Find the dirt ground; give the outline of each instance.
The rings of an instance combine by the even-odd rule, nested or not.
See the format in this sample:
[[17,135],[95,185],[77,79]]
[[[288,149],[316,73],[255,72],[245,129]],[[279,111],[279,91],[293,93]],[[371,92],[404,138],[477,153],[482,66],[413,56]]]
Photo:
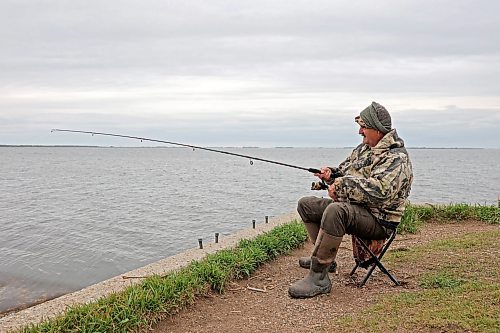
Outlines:
[[[288,296],[288,286],[305,275],[307,271],[298,266],[298,257],[309,255],[312,246],[308,244],[290,254],[260,267],[250,278],[231,283],[224,294],[211,294],[199,296],[195,303],[177,314],[158,323],[152,330],[157,333],[220,332],[318,332],[326,328],[332,319],[340,316],[354,314],[373,303],[377,299],[385,294],[398,293],[418,288],[412,273],[415,267],[393,270],[387,267],[403,285],[397,287],[382,273],[377,270],[364,287],[358,288],[356,283],[348,276],[354,264],[350,236],[345,236],[337,258],[338,272],[329,274],[333,284],[331,293],[310,299],[293,299]],[[498,226],[475,221],[450,224],[428,224],[416,235],[398,235],[391,246],[392,250],[406,248],[436,240],[466,233],[490,230],[498,230]],[[366,271],[358,268],[357,279],[361,279]]]

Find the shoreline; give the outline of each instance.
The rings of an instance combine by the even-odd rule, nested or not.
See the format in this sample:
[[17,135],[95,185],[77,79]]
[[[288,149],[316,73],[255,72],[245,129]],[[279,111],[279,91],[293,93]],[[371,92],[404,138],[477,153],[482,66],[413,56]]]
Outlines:
[[[0,330],[51,332],[82,330],[89,331],[131,331],[145,326],[160,328],[154,332],[175,332],[198,331],[201,319],[205,323],[232,327],[231,331],[254,332],[264,324],[276,329],[284,324],[288,329],[278,331],[295,331],[298,327],[292,322],[303,314],[302,302],[311,302],[317,308],[315,300],[298,301],[290,298],[286,292],[291,282],[303,277],[305,271],[296,264],[298,257],[309,252],[303,245],[307,237],[306,232],[296,213],[275,217],[268,223],[262,223],[228,236],[219,243],[208,243],[204,250],[192,249],[114,278],[76,292],[16,313],[18,324],[3,325],[6,317],[0,320]],[[406,248],[434,240],[471,233],[494,232],[498,235],[499,208],[456,204],[436,206],[409,205],[399,227],[400,238],[396,246]],[[351,243],[347,238],[341,248],[346,250],[339,258],[345,261],[340,267],[348,267],[338,285],[340,294],[347,297],[342,304],[361,297],[351,295],[361,290],[364,294],[366,288],[350,288],[357,285],[348,273],[352,266],[352,252]],[[81,293],[118,278],[122,291],[115,291],[109,285],[99,293],[93,291],[94,299],[86,300]],[[412,273],[414,269],[402,265],[398,274],[403,281],[414,282],[417,290],[421,285]],[[222,290],[237,292],[235,304],[228,303],[228,295],[221,295],[222,303],[213,307],[211,289],[217,297]],[[188,264],[178,272],[170,266],[170,273],[163,275],[169,264],[175,264],[176,256]],[[499,237],[490,234],[490,244],[483,244],[481,236],[474,236],[485,249],[494,247]],[[194,309],[202,307],[202,316],[192,321],[193,310],[189,307],[196,298],[201,304],[196,303]],[[59,301],[59,313],[48,313],[39,309]],[[38,309],[38,318],[20,321],[19,314],[28,315],[33,308]],[[482,306],[483,295],[472,289],[469,293],[477,298],[478,305]],[[266,309],[280,307],[281,315],[277,317]],[[337,302],[339,294],[331,296],[326,295],[320,297]],[[258,315],[266,319],[256,321],[256,309],[265,309]],[[415,264],[429,270],[429,265],[418,260]],[[275,271],[278,277],[273,278],[267,275],[270,270]],[[72,304],[63,300],[68,297],[78,300]],[[436,244],[429,247],[431,254],[435,252]],[[393,288],[384,278],[383,286]],[[395,258],[399,257],[398,250],[393,247]],[[177,313],[188,313],[189,320]],[[248,295],[252,295],[250,304],[246,304]],[[233,311],[237,308],[247,309],[252,311]],[[443,318],[447,327],[450,317]],[[309,332],[311,327],[306,323],[305,331]],[[456,246],[463,248],[460,238]],[[209,315],[211,311],[216,316],[211,320]],[[434,263],[437,258],[429,257],[430,262]],[[453,245],[449,250],[455,253],[456,249]],[[203,300],[210,300],[210,305],[204,304]],[[496,274],[494,269],[486,277]],[[446,254],[442,263],[447,265]],[[255,295],[254,290],[265,294]],[[297,250],[289,257],[290,250]],[[189,326],[181,329],[181,323]],[[291,321],[282,321],[286,316]],[[253,328],[247,325],[256,322]],[[468,264],[462,268],[470,270]],[[296,277],[290,278],[292,271]],[[43,325],[36,324],[43,320]],[[491,287],[485,279],[486,286]],[[198,298],[199,293],[204,297]]]
[[178,254],[168,257],[156,262],[122,274],[74,292],[57,297],[23,309],[13,311],[0,318],[0,332],[5,332],[9,330],[18,329],[30,324],[37,324],[51,318],[53,318],[61,314],[70,306],[92,302],[112,293],[121,291],[132,285],[139,283],[145,278],[154,275],[164,275],[188,265],[195,260],[201,260],[208,254],[214,253],[220,250],[234,247],[243,239],[251,239],[265,232],[272,230],[276,226],[288,223],[298,218],[298,214],[294,212],[285,215],[274,217],[269,219],[269,223],[256,224],[255,229],[251,227],[246,229],[241,230],[231,235],[220,237],[218,243],[211,242],[204,244],[203,249],[196,248],[192,248]]

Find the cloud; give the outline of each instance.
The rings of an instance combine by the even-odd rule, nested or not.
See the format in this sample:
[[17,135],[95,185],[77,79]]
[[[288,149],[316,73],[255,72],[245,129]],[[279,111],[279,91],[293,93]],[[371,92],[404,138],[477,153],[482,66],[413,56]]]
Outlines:
[[[500,72],[500,46],[496,41],[500,28],[496,15],[500,8],[496,1],[385,1],[374,5],[369,1],[317,1],[313,5],[306,1],[209,1],[129,1],[43,2],[2,1],[0,5],[0,71],[0,143],[27,143],[24,135],[27,131],[39,133],[30,140],[46,143],[60,142],[54,136],[44,137],[48,128],[59,126],[158,134],[168,132],[185,139],[209,144],[310,145],[342,146],[355,144],[360,140],[352,126],[352,117],[374,99],[393,110],[395,120],[416,145],[435,145],[498,146],[491,131],[498,129],[492,123],[482,121],[487,115],[497,120],[500,107],[500,93],[497,82]],[[450,130],[456,126],[466,128],[472,133],[465,141],[463,134]],[[449,129],[428,124],[428,118],[437,119]]]

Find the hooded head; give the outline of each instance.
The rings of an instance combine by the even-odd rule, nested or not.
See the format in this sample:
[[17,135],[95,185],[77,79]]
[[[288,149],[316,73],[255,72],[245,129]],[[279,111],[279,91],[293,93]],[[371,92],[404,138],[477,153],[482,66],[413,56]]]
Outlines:
[[374,129],[384,134],[388,133],[391,129],[392,124],[390,115],[388,111],[381,105],[373,101],[369,106],[362,111],[359,116],[356,117],[355,120],[361,127],[370,128]]

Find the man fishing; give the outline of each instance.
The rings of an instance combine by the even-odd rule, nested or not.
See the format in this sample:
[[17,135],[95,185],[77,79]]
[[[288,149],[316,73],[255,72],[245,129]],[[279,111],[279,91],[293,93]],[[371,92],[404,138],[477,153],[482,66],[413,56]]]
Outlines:
[[314,247],[310,257],[301,258],[299,264],[310,269],[306,277],[292,284],[289,288],[289,295],[294,298],[307,298],[330,292],[332,286],[328,273],[334,261],[343,237],[347,233],[366,239],[379,240],[388,238],[389,229],[397,226],[405,209],[406,200],[410,192],[413,176],[411,163],[403,141],[392,127],[391,117],[388,111],[380,104],[373,102],[354,119],[360,127],[358,132],[363,138],[363,142],[355,148],[349,157],[337,167],[324,167],[315,175],[328,184],[328,194],[330,198],[306,197],[301,198],[298,203],[298,212],[303,221]]

